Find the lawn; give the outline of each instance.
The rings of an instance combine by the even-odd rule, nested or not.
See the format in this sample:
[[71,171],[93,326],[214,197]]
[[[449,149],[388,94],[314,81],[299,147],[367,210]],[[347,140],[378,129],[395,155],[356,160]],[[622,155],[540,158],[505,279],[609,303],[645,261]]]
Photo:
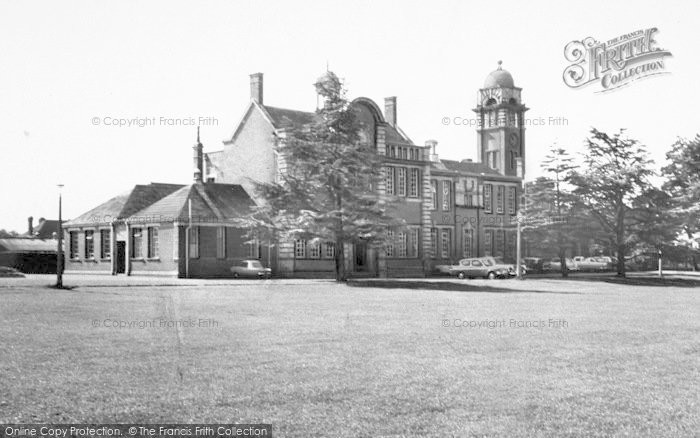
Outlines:
[[[469,290],[441,290],[358,288],[330,283],[213,285],[121,287],[80,287],[71,291],[34,287],[0,287],[0,422],[167,422],[272,423],[277,437],[550,436],[696,436],[699,429],[700,323],[698,287],[630,286],[602,282],[543,280],[471,281]],[[160,321],[195,321],[195,327],[160,328]],[[121,321],[137,324],[130,328],[104,327]],[[550,320],[567,322],[550,328]]]

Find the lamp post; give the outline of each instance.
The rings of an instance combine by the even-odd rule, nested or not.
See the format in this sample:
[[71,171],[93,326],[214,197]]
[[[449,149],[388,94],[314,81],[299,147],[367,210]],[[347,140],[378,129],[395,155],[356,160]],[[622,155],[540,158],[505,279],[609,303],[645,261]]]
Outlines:
[[58,184],[59,192],[59,203],[58,224],[57,235],[58,239],[57,248],[57,264],[56,269],[57,277],[56,288],[63,288],[63,247],[62,242],[63,242],[62,219],[62,192],[63,184]]
[[659,277],[663,277],[662,262],[662,251],[660,247],[658,250],[658,273]]

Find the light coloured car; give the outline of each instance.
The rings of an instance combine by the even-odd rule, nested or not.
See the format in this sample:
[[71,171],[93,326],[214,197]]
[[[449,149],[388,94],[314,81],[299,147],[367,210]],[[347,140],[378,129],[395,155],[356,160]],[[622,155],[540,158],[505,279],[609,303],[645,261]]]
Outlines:
[[234,278],[246,277],[253,278],[263,278],[270,279],[272,273],[270,268],[265,268],[259,260],[239,260],[241,261],[236,261],[230,269]]
[[[561,271],[561,263],[559,257],[556,258],[551,258],[549,261],[549,270],[554,271]],[[571,258],[566,258],[565,261],[567,270],[572,271],[579,271],[580,269],[576,264]]]
[[450,275],[456,276],[461,279],[470,278],[475,278],[479,277],[491,279],[500,278],[507,278],[510,274],[508,268],[497,264],[493,258],[489,257],[483,257],[479,258],[469,258],[460,260],[458,264],[450,266],[449,271]]
[[579,270],[586,271],[600,271],[608,269],[609,265],[605,259],[597,257],[586,257],[578,256],[573,258],[573,260]]

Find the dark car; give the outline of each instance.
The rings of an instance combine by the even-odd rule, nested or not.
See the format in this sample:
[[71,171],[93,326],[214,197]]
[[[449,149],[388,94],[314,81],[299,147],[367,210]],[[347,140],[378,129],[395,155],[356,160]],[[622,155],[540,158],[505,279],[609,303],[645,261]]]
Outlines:
[[259,260],[242,260],[236,262],[230,269],[234,278],[244,277],[257,278],[264,278],[268,279],[271,278],[271,268],[265,268]]

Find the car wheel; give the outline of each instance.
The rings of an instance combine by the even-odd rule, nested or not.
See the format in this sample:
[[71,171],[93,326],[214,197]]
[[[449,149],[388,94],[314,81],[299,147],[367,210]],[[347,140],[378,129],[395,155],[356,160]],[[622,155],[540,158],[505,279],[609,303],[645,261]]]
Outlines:
[[237,279],[238,277],[239,279],[239,274],[236,272],[233,273],[233,278]]
[[488,279],[492,280],[496,278],[496,273],[492,271],[488,273]]
[[457,275],[458,278],[461,279],[465,279],[465,275],[464,272],[459,272]]

